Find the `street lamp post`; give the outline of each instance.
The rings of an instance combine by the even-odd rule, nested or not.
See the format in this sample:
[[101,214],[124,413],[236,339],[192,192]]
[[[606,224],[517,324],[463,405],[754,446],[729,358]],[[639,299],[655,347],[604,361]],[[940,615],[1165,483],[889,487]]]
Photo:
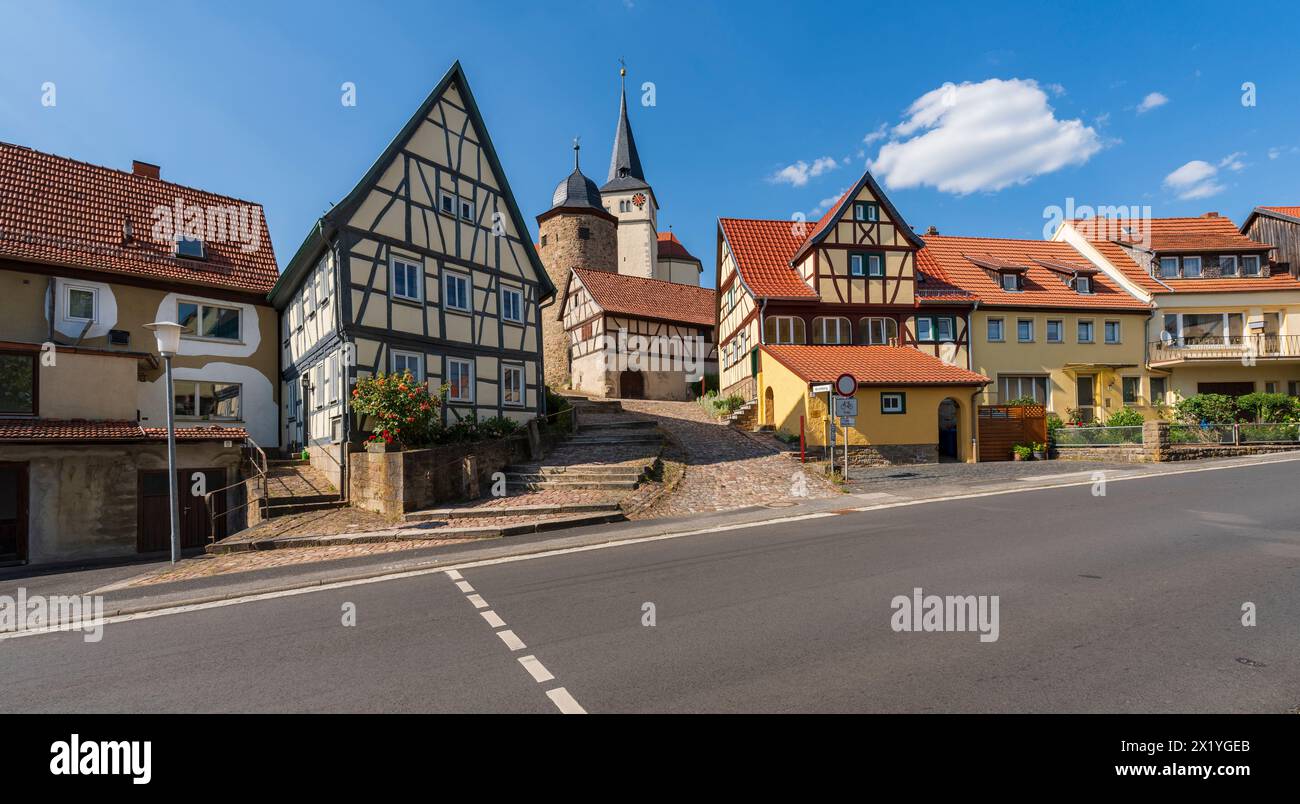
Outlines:
[[156,338],[158,350],[164,361],[166,382],[165,398],[167,430],[171,561],[174,565],[179,561],[181,549],[179,521],[179,507],[175,443],[174,408],[175,404],[172,369],[172,357],[179,351],[180,337],[185,327],[173,322],[162,321],[146,324],[145,328],[154,332]]

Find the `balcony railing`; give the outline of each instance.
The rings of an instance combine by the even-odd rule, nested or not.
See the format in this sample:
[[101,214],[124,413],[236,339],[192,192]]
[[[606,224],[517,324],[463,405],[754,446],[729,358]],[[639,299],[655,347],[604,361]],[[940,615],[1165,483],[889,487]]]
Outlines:
[[1257,334],[1253,335],[1222,335],[1187,337],[1173,337],[1151,343],[1151,363],[1193,360],[1219,360],[1300,358],[1300,335]]

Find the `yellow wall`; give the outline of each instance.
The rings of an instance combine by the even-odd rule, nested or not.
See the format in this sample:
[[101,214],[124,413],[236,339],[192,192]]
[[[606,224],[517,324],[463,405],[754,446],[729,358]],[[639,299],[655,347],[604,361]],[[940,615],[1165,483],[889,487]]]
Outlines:
[[[857,392],[858,414],[855,425],[848,432],[850,445],[892,445],[937,444],[939,440],[939,404],[948,397],[958,403],[958,448],[962,459],[969,453],[970,401],[974,387],[962,386],[861,387]],[[805,442],[811,446],[825,446],[827,442],[827,412],[826,395],[809,396],[809,383],[766,353],[760,353],[759,396],[759,423],[769,422],[767,390],[772,389],[771,421],[778,431],[794,435],[800,433],[800,416],[804,417]],[[904,392],[906,412],[902,414],[881,414],[881,393]],[[836,443],[842,446],[845,432],[837,423]]]
[[[1064,418],[1077,404],[1077,383],[1079,374],[1096,373],[1097,416],[1102,419],[1123,407],[1121,378],[1127,376],[1141,377],[1137,408],[1149,418],[1156,417],[1156,411],[1150,404],[1150,373],[1144,369],[1147,313],[1107,313],[1106,312],[986,310],[979,309],[972,316],[973,369],[993,380],[980,397],[980,404],[995,404],[1008,401],[1000,398],[1000,375],[1046,375],[1049,380],[1049,410]],[[1017,321],[1030,318],[1034,324],[1034,342],[1024,343],[1017,341]],[[1121,324],[1120,344],[1106,344],[1104,322],[1117,319]],[[1094,325],[1094,343],[1079,343],[1077,337],[1079,320],[1091,320]],[[1047,323],[1049,319],[1063,321],[1063,343],[1047,342]],[[992,318],[1003,318],[1003,342],[988,341],[988,321]],[[1066,364],[1121,364],[1119,368],[1102,367],[1066,369]]]

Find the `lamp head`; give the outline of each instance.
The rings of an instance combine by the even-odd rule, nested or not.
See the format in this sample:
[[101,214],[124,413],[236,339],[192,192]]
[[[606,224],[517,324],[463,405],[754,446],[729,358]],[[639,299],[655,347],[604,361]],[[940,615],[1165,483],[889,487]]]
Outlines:
[[169,357],[178,353],[180,344],[181,334],[187,328],[177,323],[168,321],[160,321],[143,325],[155,334],[158,351],[163,357]]

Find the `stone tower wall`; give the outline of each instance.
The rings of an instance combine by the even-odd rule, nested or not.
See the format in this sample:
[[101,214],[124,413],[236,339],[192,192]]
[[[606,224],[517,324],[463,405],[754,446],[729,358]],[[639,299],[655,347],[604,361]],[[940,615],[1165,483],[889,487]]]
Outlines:
[[[541,240],[539,255],[557,292],[555,298],[541,309],[545,381],[554,389],[568,388],[570,384],[568,359],[569,337],[559,317],[561,299],[572,267],[617,273],[618,257],[617,222],[589,214],[561,212],[539,223]],[[587,229],[587,238],[580,237],[580,229]]]

